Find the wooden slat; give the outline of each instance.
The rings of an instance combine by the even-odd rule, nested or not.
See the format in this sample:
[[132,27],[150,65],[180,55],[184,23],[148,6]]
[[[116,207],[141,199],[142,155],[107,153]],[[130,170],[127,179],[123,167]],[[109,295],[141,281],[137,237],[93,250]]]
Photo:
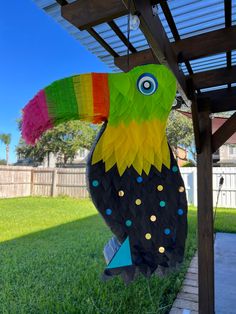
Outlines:
[[[168,1],[161,1],[160,4],[167,21],[170,29],[172,33],[175,40],[175,41],[179,41],[180,40],[180,36],[173,18],[171,11],[167,2]],[[189,73],[189,74],[193,74],[193,71],[189,61],[185,61],[185,64],[187,69]]]
[[133,45],[131,44],[123,33],[120,29],[116,24],[114,21],[110,21],[109,23],[108,21],[108,24],[111,28],[116,34],[120,39],[132,53],[133,53],[137,52]]
[[211,121],[209,117],[210,110],[207,110],[199,113],[199,123],[201,138],[201,153],[197,155],[197,167],[198,189],[198,273],[199,295],[199,314],[214,314],[214,265],[213,226],[213,206],[212,183],[212,160],[211,137],[212,132]]
[[[172,71],[176,77],[178,86],[178,90],[182,97],[185,102],[189,104],[189,100],[187,96],[187,88],[185,78],[183,72],[179,68],[178,63],[177,65],[175,54],[170,44],[169,40],[167,36],[160,20],[158,16],[153,16],[152,5],[145,0],[131,0],[131,13],[134,14],[139,11],[140,24],[140,28],[147,40],[155,56],[161,64],[167,65]],[[123,0],[127,7],[129,0]]]
[[87,29],[87,30],[91,36],[93,36],[104,48],[105,49],[114,57],[118,57],[119,56],[106,42],[93,28],[91,28]]
[[57,3],[62,6],[66,5],[69,3],[65,0],[56,0]]
[[169,8],[168,3],[165,1],[161,1],[160,4],[161,7],[167,21],[170,29],[172,33],[174,38],[176,41],[180,40],[180,37],[175,23],[171,12]]
[[[199,58],[204,57],[218,53],[226,52],[228,50],[232,50],[236,49],[236,25],[228,28],[222,29],[207,33],[181,40],[177,42],[171,44],[176,56],[176,61],[183,62]],[[131,62],[137,65],[139,61],[145,59],[148,63],[152,63],[154,61],[150,48],[136,54],[131,54],[129,58]],[[120,64],[124,65],[128,61],[125,61],[126,56],[122,56],[115,60],[116,64]]]
[[213,134],[212,139],[212,153],[216,152],[236,131],[236,113],[235,113],[229,118],[228,118],[226,122]]
[[210,98],[211,104],[211,112],[215,113],[220,112],[235,110],[236,110],[236,87],[232,87],[234,88],[217,90],[214,91],[203,93],[198,97],[198,106],[199,110],[204,110],[204,109]]
[[224,0],[225,17],[225,25],[226,27],[230,27],[232,22],[232,0]]
[[233,66],[235,67],[216,69],[207,71],[196,73],[190,76],[192,78],[194,86],[196,89],[212,87],[214,86],[227,84],[236,82],[236,66]]
[[127,9],[121,0],[111,0],[107,1],[101,0],[77,0],[77,1],[62,7],[61,12],[62,16],[68,21],[75,26],[81,30],[83,30],[105,22],[107,22],[119,17],[127,13]]

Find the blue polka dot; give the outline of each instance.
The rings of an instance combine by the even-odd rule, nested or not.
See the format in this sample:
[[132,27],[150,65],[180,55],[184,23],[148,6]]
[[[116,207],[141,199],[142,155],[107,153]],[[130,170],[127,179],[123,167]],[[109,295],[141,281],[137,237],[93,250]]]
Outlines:
[[142,183],[143,182],[143,178],[140,176],[139,177],[138,176],[136,180],[138,183]]
[[173,166],[172,169],[173,172],[177,172],[178,171],[178,167],[177,166]]
[[172,231],[168,228],[164,229],[164,231],[165,235],[169,235],[171,232]]
[[184,212],[183,209],[178,209],[177,213],[179,214],[177,215],[181,215],[179,216],[183,215]]
[[130,220],[126,220],[125,224],[126,224],[127,227],[130,227],[132,225],[132,221]]
[[106,208],[106,213],[107,215],[111,215],[112,214],[112,210],[108,208],[107,210]]
[[165,207],[166,203],[165,201],[160,201],[160,203],[159,203],[161,207]]
[[97,180],[93,180],[92,183],[93,187],[98,187],[99,183],[99,181]]

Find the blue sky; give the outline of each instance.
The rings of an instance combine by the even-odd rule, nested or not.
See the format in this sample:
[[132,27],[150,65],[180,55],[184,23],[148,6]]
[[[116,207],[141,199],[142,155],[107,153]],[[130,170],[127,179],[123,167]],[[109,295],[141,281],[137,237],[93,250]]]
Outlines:
[[[22,109],[25,105],[36,93],[40,89],[51,83],[54,80],[75,74],[94,71],[99,72],[110,71],[107,66],[100,61],[83,47],[58,24],[41,10],[30,0],[13,0],[9,1],[5,1],[1,4],[0,17],[0,107],[0,133],[12,133],[12,141],[10,151],[10,162],[16,162],[15,147],[19,140],[20,135],[17,129],[16,119],[20,117]],[[0,144],[0,159],[5,158],[5,148],[3,144]]]

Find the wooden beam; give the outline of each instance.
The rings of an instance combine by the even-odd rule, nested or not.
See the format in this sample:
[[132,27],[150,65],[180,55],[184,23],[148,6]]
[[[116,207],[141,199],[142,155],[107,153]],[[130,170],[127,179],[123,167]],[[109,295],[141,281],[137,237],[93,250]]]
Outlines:
[[236,26],[232,26],[232,27],[220,29],[218,30],[191,37],[182,40],[173,44],[175,52],[179,57],[179,61],[183,62],[187,60],[191,60],[227,51],[236,49]]
[[225,123],[213,134],[212,139],[212,153],[216,152],[236,131],[236,111],[231,117],[227,119]]
[[[222,29],[207,33],[181,40],[171,44],[176,56],[176,62],[184,62],[214,54],[236,49],[236,25],[231,27]],[[142,56],[146,59],[151,63],[153,59],[150,49],[142,50]],[[137,54],[130,54],[130,61],[136,63],[136,62],[131,59],[139,58]],[[125,60],[116,60],[117,63],[125,63]],[[126,56],[120,58],[124,59]]]
[[233,66],[235,67],[217,69],[201,72],[193,74],[190,77],[192,78],[194,86],[196,89],[212,87],[213,86],[222,85],[236,82],[236,66]]
[[136,66],[148,64],[152,63],[156,63],[158,64],[160,63],[153,53],[151,49],[147,49],[139,52],[134,53],[129,55],[129,70],[128,67],[128,59],[127,55],[114,58],[114,62],[116,66],[120,68],[122,71],[126,72]]
[[102,23],[110,21],[123,15],[127,14],[127,10],[125,6],[121,0],[111,0],[107,1],[101,0],[78,0],[62,7],[61,10],[62,17],[81,30],[89,28]]
[[199,115],[197,105],[197,100],[195,96],[192,100],[191,108],[192,116],[192,120],[194,133],[195,145],[197,154],[200,154],[201,152],[200,137],[199,120]]
[[198,97],[198,109],[201,111],[205,109],[210,99],[211,105],[211,112],[214,113],[227,111],[236,110],[236,87],[232,87],[234,88],[217,90],[214,91],[203,93],[199,96]]
[[[152,6],[150,2],[146,0],[130,0],[131,5],[131,14],[138,14],[140,19],[140,28],[147,40],[155,56],[161,64],[164,64],[170,68],[174,74],[177,80],[178,90],[182,97],[185,102],[189,104],[189,100],[187,96],[187,88],[184,74],[179,68],[178,64],[176,61],[176,57],[171,45],[160,20],[158,16],[153,16]],[[129,0],[123,0],[128,8]]]
[[199,298],[199,314],[214,314],[214,241],[213,218],[212,172],[212,160],[211,137],[212,132],[211,123],[209,116],[210,111],[208,110],[199,113],[199,124],[201,139],[201,153],[197,155],[197,167],[198,189],[198,276]]
[[[225,25],[227,28],[231,26],[232,22],[232,0],[224,0],[225,19]],[[227,51],[226,54],[227,64],[227,68],[231,68],[232,64],[232,53],[231,51]],[[231,88],[231,84],[228,84],[228,88]]]

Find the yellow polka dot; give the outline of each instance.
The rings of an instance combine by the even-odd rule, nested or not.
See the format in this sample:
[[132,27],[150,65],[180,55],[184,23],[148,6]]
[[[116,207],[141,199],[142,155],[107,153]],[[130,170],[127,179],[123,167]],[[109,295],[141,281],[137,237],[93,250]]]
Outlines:
[[142,202],[141,199],[136,199],[135,202],[136,205],[141,205]]
[[163,247],[159,247],[159,253],[164,253],[165,252],[165,248]]
[[162,185],[158,185],[157,188],[158,191],[162,191],[164,188]]
[[155,215],[151,215],[150,218],[151,221],[154,222],[158,219],[157,218]]
[[151,234],[150,233],[146,233],[145,236],[146,239],[149,240],[151,239]]
[[179,192],[184,192],[184,190],[185,190],[183,186],[180,186],[179,188]]
[[125,193],[123,192],[125,191],[120,190],[118,193],[119,196],[122,197],[123,197]]

